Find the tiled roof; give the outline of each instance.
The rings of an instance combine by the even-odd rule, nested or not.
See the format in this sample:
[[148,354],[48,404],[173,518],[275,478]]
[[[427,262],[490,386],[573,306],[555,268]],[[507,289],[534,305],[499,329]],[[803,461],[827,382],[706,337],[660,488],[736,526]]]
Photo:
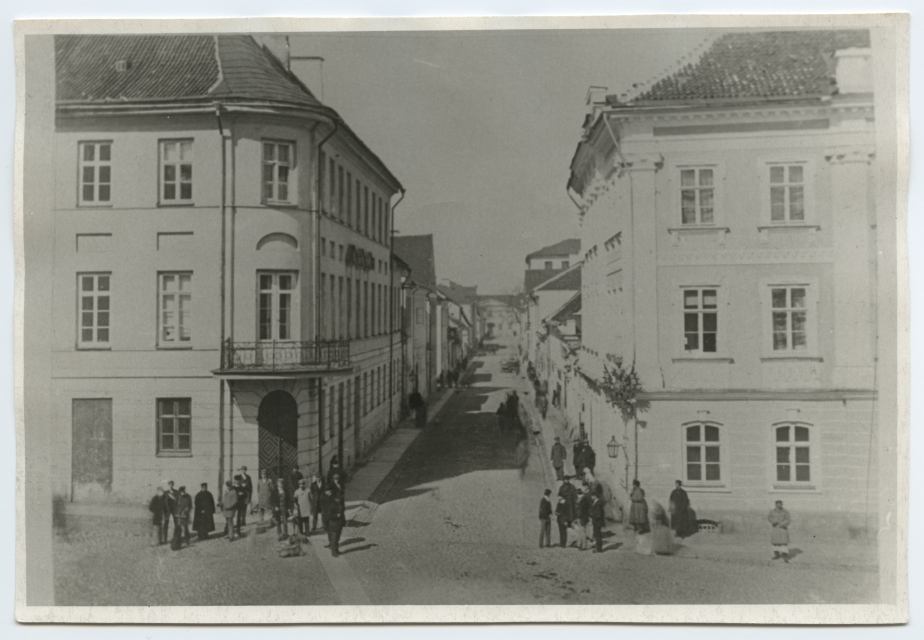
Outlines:
[[533,258],[548,257],[559,257],[580,254],[580,239],[567,239],[557,243],[543,248],[526,256],[526,262]]
[[541,283],[534,288],[535,291],[581,291],[581,265],[577,264],[566,270],[560,271],[559,274]]
[[837,50],[852,48],[867,48],[871,44],[868,30],[826,30],[822,31],[799,31],[732,33],[721,36],[709,47],[698,61],[688,64],[671,75],[656,82],[651,88],[631,101],[635,104],[650,102],[754,98],[790,97],[829,95],[836,92],[833,59],[833,53]]
[[[62,102],[129,102],[223,97],[280,101],[315,106],[321,105],[310,91],[248,35],[59,35],[55,37],[57,101]],[[119,62],[124,63],[124,70],[116,69]]]
[[437,286],[433,239],[432,233],[427,235],[405,236],[394,236],[394,251],[411,269],[411,279],[418,284],[432,290],[436,290]]

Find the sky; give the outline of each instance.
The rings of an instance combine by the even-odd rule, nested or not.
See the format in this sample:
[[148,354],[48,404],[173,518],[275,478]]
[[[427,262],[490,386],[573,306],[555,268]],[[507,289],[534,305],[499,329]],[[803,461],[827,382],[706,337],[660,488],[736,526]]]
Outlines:
[[703,42],[710,32],[678,29],[674,30],[497,31],[403,32],[300,34],[289,37],[292,57],[321,56],[324,63],[294,59],[292,68],[325,103],[335,109],[403,184],[407,195],[395,211],[395,229],[402,235],[433,233],[437,277],[479,287],[479,293],[511,293],[522,288],[526,254],[569,237],[580,237],[578,210],[566,192],[570,162],[579,141],[589,86],[598,84],[617,94],[637,82],[650,82]]

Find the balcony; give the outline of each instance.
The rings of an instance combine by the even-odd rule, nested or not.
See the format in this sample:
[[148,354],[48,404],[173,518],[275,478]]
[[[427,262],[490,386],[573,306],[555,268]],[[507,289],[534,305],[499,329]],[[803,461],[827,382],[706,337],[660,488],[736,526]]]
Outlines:
[[348,340],[331,340],[312,342],[279,341],[235,342],[227,339],[221,346],[221,368],[212,372],[217,376],[229,378],[261,378],[274,377],[278,378],[315,377],[350,372],[350,346]]

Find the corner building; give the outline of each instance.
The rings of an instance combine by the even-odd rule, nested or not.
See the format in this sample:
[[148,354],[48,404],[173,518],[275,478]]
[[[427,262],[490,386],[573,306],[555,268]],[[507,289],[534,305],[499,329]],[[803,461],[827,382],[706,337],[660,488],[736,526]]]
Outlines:
[[214,489],[244,464],[255,479],[260,470],[287,475],[296,464],[305,473],[326,468],[332,455],[339,455],[348,469],[388,430],[400,406],[396,363],[400,358],[390,257],[391,204],[402,185],[333,110],[323,104],[276,58],[249,36],[78,36],[55,37],[57,79],[54,188],[55,216],[52,350],[54,414],[61,436],[55,442],[55,492],[76,500],[141,500],[168,478],[191,489],[206,481]]
[[[615,507],[627,513],[626,491],[637,476],[648,496],[666,505],[675,479],[682,479],[699,517],[723,521],[731,527],[765,531],[767,512],[778,498],[796,515],[795,527],[817,534],[858,534],[868,521],[874,532],[877,510],[876,337],[876,220],[872,54],[867,31],[805,31],[727,34],[714,41],[692,61],[632,95],[595,96],[573,162],[569,187],[581,204],[583,236],[582,345],[579,360],[580,420],[597,453],[598,473],[613,493]],[[598,391],[603,369],[634,366],[643,384],[637,419],[625,421]],[[617,457],[606,455],[611,442]]]

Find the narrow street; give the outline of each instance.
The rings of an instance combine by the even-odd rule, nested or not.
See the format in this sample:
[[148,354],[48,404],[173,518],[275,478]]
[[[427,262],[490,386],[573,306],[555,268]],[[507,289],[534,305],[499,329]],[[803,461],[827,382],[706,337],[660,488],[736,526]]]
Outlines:
[[[633,553],[634,537],[613,522],[608,527],[603,555],[570,548],[538,549],[538,503],[544,488],[556,489],[540,440],[532,434],[529,463],[522,478],[514,463],[514,440],[499,433],[494,412],[510,390],[524,384],[518,376],[501,372],[501,364],[512,352],[507,347],[476,359],[470,387],[457,389],[372,494],[373,508],[344,529],[339,560],[330,557],[323,532],[315,533],[303,557],[283,559],[274,554],[272,534],[230,544],[219,538],[173,553],[167,547],[151,548],[141,533],[119,535],[108,528],[79,535],[67,543],[56,543],[57,597],[61,604],[265,605],[300,604],[487,604],[824,603],[866,602],[875,598],[879,580],[873,566],[812,563],[811,557],[785,565],[769,563],[765,547],[751,541],[752,557],[742,557],[741,538],[726,535],[689,543],[690,547],[674,557],[643,556]],[[559,538],[553,522],[552,542]]]

